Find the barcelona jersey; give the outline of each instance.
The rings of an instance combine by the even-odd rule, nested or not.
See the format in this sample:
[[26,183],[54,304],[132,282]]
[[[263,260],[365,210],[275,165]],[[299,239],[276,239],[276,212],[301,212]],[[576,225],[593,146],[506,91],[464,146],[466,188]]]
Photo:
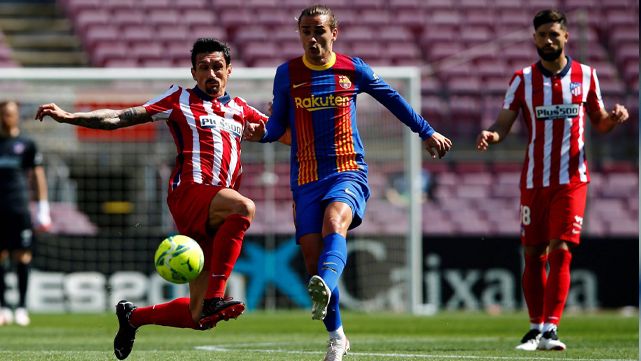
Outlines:
[[303,56],[291,60],[278,67],[274,81],[272,114],[266,126],[266,132],[261,142],[272,142],[279,139],[287,128],[291,128],[291,186],[293,190],[303,185],[320,180],[337,173],[351,171],[361,171],[367,173],[363,145],[357,128],[356,97],[358,93],[364,92],[369,94],[388,109],[398,118],[424,139],[430,137],[434,132],[430,125],[404,100],[400,94],[375,74],[371,68],[362,60],[333,52],[330,62],[322,66],[311,65]]

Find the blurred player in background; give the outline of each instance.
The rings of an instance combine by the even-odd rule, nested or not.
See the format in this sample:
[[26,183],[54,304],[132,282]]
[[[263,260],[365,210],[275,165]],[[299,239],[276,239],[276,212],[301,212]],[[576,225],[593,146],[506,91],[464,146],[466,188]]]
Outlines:
[[[0,105],[0,264],[0,326],[14,322],[19,325],[24,326],[29,324],[30,320],[26,307],[26,298],[34,238],[34,231],[47,231],[51,225],[45,173],[42,163],[43,159],[33,140],[21,134],[19,126],[19,107],[15,101],[2,101]],[[10,256],[16,267],[16,271],[19,296],[17,307],[14,314],[9,309],[5,299],[6,286],[5,281],[5,264]],[[33,189],[38,208],[33,225],[29,209],[30,194],[30,189]]]
[[215,326],[218,321],[238,317],[246,307],[239,301],[224,297],[227,281],[240,253],[244,235],[254,217],[255,207],[254,202],[237,192],[241,177],[241,141],[244,127],[250,122],[265,122],[268,118],[238,97],[232,98],[226,91],[228,78],[232,72],[230,49],[225,43],[214,39],[202,38],[194,42],[191,54],[192,67],[191,74],[197,85],[189,90],[173,84],[165,93],[140,106],[121,110],[103,109],[85,113],[69,113],[54,104],[43,104],[37,112],[36,120],[49,116],[59,122],[91,128],[111,130],[159,120],[165,120],[174,138],[177,151],[176,164],[169,180],[168,205],[179,232],[198,241],[205,253],[205,266],[199,277],[189,283],[190,297],[179,298],[164,304],[138,308],[124,300],[117,304],[116,311],[120,328],[114,340],[114,353],[120,359],[126,358],[132,349],[137,328],[143,325],[152,324],[184,328],[207,329]]
[[[608,114],[601,97],[599,83],[595,70],[566,56],[564,48],[569,38],[566,16],[557,10],[543,10],[536,14],[533,21],[535,31],[533,37],[540,61],[514,73],[506,94],[503,107],[495,123],[486,130],[481,131],[477,138],[477,148],[483,152],[492,144],[502,141],[508,134],[519,112],[522,112],[529,137],[520,183],[521,240],[524,248],[525,267],[522,279],[523,289],[530,317],[530,328],[516,348],[520,350],[566,350],[566,345],[558,339],[557,329],[570,287],[571,249],[579,244],[589,179],[584,142],[585,125],[584,118],[587,113],[594,128],[604,134],[629,118],[626,108],[618,104]],[[549,273],[545,269],[549,263]]]
[[437,132],[392,88],[375,74],[363,60],[336,53],[331,50],[338,34],[337,22],[331,9],[316,4],[303,10],[298,19],[298,31],[304,51],[303,56],[291,60],[278,67],[273,88],[274,96],[272,113],[266,126],[247,127],[247,139],[264,142],[274,142],[291,128],[291,187],[294,197],[296,237],[304,256],[307,272],[312,276],[307,286],[312,302],[312,319],[323,320],[330,337],[325,361],[340,360],[351,347],[343,329],[339,309],[339,291],[337,285],[347,260],[346,234],[348,230],[357,227],[364,217],[366,202],[370,195],[363,145],[357,129],[356,112],[356,95],[366,91],[421,137],[426,148],[433,157],[443,157],[451,148],[451,141]]

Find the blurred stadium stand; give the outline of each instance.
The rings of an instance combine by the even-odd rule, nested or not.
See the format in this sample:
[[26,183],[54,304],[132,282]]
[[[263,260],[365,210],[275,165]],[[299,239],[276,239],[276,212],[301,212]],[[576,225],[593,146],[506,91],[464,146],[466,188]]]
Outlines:
[[[590,135],[593,180],[586,220],[587,235],[638,235],[638,174],[639,2],[634,0],[389,0],[329,0],[323,2],[335,10],[341,28],[335,50],[361,57],[374,66],[414,65],[422,68],[422,114],[440,131],[455,140],[456,149],[445,165],[426,164],[438,181],[435,200],[425,201],[423,209],[424,233],[513,234],[518,232],[518,187],[519,161],[522,157],[523,131],[517,124],[513,130],[517,134],[503,144],[504,150],[478,155],[473,149],[474,138],[479,129],[490,124],[498,113],[507,84],[513,72],[536,61],[537,56],[531,41],[533,13],[543,8],[558,7],[569,14],[571,39],[568,54],[596,68],[606,104],[623,103],[630,109],[631,121],[608,135]],[[251,0],[239,2],[220,0],[32,0],[19,3],[0,2],[0,67],[45,66],[142,67],[189,67],[189,47],[198,36],[210,36],[227,40],[233,49],[234,66],[274,66],[301,53],[294,19],[309,2],[302,0]],[[394,205],[384,196],[391,175],[396,171],[371,159],[371,180],[374,197],[368,205],[367,230],[388,234],[403,234],[407,228],[402,205]],[[277,164],[276,215],[282,234],[292,231],[288,168],[287,164]],[[262,167],[248,163],[242,190],[261,207],[267,201]],[[258,235],[267,227],[258,220],[249,231]],[[45,30],[49,35],[46,41],[41,40]],[[45,48],[35,56],[35,47]]]

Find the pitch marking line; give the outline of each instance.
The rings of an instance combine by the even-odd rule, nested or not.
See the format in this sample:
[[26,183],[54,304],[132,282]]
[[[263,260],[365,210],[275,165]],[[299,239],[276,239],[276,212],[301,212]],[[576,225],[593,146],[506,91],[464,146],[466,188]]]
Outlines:
[[[523,357],[507,356],[503,357],[499,356],[483,356],[461,355],[441,355],[419,354],[395,353],[350,352],[347,354],[351,356],[376,357],[381,357],[397,359],[458,359],[483,360],[560,360],[555,357],[535,357],[531,356]],[[302,351],[278,349],[279,348],[269,349],[255,349],[245,348],[242,346],[249,346],[250,344],[236,344],[241,347],[235,349],[228,346],[224,347],[218,346],[196,346],[195,349],[199,350],[217,352],[237,352],[270,353],[293,354],[323,354],[326,352],[312,351]],[[580,358],[564,358],[564,360],[579,361],[636,361],[633,359],[602,359]],[[250,346],[278,346],[278,343],[258,343]]]

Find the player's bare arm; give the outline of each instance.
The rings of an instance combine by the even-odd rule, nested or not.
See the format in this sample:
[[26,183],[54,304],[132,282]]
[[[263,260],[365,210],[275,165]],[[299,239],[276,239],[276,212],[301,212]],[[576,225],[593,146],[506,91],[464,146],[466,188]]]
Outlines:
[[599,112],[589,113],[590,120],[596,131],[600,133],[606,133],[612,130],[616,126],[625,122],[628,120],[629,116],[627,109],[622,105],[616,104],[612,110],[608,113],[606,110],[602,109]]
[[489,145],[501,142],[507,135],[510,131],[519,113],[508,109],[502,109],[498,116],[496,121],[487,129],[480,132],[476,140],[477,150],[484,151],[488,149]]
[[152,119],[144,107],[140,106],[120,110],[104,109],[95,110],[90,112],[85,112],[71,113],[64,110],[54,103],[50,103],[39,106],[35,119],[42,121],[44,117],[48,116],[60,123],[65,123],[95,129],[112,130],[131,126],[152,121]]
[[437,132],[434,132],[431,137],[425,140],[424,143],[425,147],[432,157],[436,159],[437,155],[439,159],[443,157],[451,148],[453,143],[450,139]]

